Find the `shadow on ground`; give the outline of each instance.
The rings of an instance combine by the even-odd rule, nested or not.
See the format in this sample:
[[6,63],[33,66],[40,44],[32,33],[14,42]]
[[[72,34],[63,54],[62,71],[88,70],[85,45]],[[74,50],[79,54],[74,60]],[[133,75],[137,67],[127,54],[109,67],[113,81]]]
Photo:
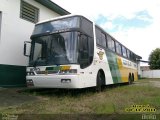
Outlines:
[[[21,92],[25,94],[29,94],[39,96],[39,95],[42,96],[48,96],[46,97],[51,96],[61,97],[68,96],[77,97],[82,95],[91,94],[97,93],[96,88],[94,87],[89,88],[75,89],[64,89],[48,88],[32,88],[24,89],[19,92]],[[123,86],[127,84],[114,84],[116,85],[112,84],[114,85],[109,85],[105,86],[102,88],[102,92],[107,90],[111,90],[113,87],[113,89],[119,86]]]
[[31,102],[37,100],[41,99],[35,96],[27,95],[21,93],[20,91],[25,88],[0,88],[0,109],[2,109],[6,107],[10,107],[20,105],[27,102]]

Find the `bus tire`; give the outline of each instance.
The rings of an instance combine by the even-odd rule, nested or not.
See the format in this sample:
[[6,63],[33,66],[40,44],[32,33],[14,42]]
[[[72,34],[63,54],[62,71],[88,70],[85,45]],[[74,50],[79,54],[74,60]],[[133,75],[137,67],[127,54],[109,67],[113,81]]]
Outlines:
[[132,72],[132,84],[134,81],[134,74]]
[[105,85],[105,78],[104,73],[101,69],[100,71],[98,71],[96,82],[96,90],[97,92],[101,92],[102,90],[102,86]]
[[131,85],[133,81],[132,82],[132,78],[131,74],[129,74],[128,81],[128,85]]

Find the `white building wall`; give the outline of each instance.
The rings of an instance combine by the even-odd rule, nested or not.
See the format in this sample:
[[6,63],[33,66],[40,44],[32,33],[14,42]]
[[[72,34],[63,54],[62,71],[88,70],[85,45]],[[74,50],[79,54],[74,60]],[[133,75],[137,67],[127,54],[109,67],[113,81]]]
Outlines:
[[141,72],[141,76],[145,78],[160,78],[160,70],[150,70],[148,71],[143,71]]
[[140,78],[141,74],[140,66],[140,62],[137,63],[138,74],[138,78]]
[[1,26],[2,16],[2,12],[0,10],[0,41],[1,39]]
[[[23,49],[24,41],[29,41],[34,27],[34,23],[28,21],[20,18],[20,0],[1,0],[0,7],[0,11],[2,11],[2,15],[0,39],[0,64],[16,65],[25,66],[28,64],[28,58],[24,56],[23,55]],[[61,16],[47,8],[42,5],[38,3],[33,0],[24,0],[27,2],[38,8],[39,8],[39,19],[40,21],[58,16]]]

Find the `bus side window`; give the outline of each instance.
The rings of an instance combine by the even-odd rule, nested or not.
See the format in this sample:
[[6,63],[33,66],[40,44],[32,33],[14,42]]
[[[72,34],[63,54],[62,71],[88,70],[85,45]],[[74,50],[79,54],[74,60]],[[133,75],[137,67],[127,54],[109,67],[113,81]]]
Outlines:
[[117,42],[115,42],[116,46],[116,52],[121,55],[122,54],[121,45]]
[[107,46],[106,41],[106,37],[104,33],[101,33],[101,45],[106,48],[106,44]]
[[95,31],[96,29],[96,42],[99,46],[101,43],[101,31],[96,27]]
[[130,59],[133,60],[133,54],[134,53],[130,52]]
[[109,36],[107,36],[107,40],[108,48],[114,52],[115,52],[115,41]]
[[136,56],[137,55],[133,54],[133,61],[136,62]]
[[96,27],[96,40],[97,44],[101,46],[106,48],[106,38],[104,33],[103,32],[102,33],[100,29]]
[[111,51],[112,47],[112,40],[110,36],[107,36],[107,41],[108,47]]
[[112,38],[112,51],[116,52],[115,51],[115,42]]
[[79,45],[79,61],[81,68],[84,68],[89,65],[89,48],[88,37],[86,35],[82,34],[81,36],[80,34]]
[[88,42],[89,40],[88,44],[89,42],[89,61],[91,64],[93,60],[94,48],[94,41],[92,37],[88,37]]
[[127,56],[130,60],[130,52],[127,48]]
[[126,49],[123,45],[122,47],[122,53],[124,57],[127,57]]

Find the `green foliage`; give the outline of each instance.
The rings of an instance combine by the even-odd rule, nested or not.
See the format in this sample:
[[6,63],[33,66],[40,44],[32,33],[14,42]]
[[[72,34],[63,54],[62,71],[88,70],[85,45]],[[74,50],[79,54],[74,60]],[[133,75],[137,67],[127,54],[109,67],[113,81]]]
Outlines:
[[160,48],[156,48],[156,49],[152,51],[149,57],[149,61],[150,69],[160,69]]

